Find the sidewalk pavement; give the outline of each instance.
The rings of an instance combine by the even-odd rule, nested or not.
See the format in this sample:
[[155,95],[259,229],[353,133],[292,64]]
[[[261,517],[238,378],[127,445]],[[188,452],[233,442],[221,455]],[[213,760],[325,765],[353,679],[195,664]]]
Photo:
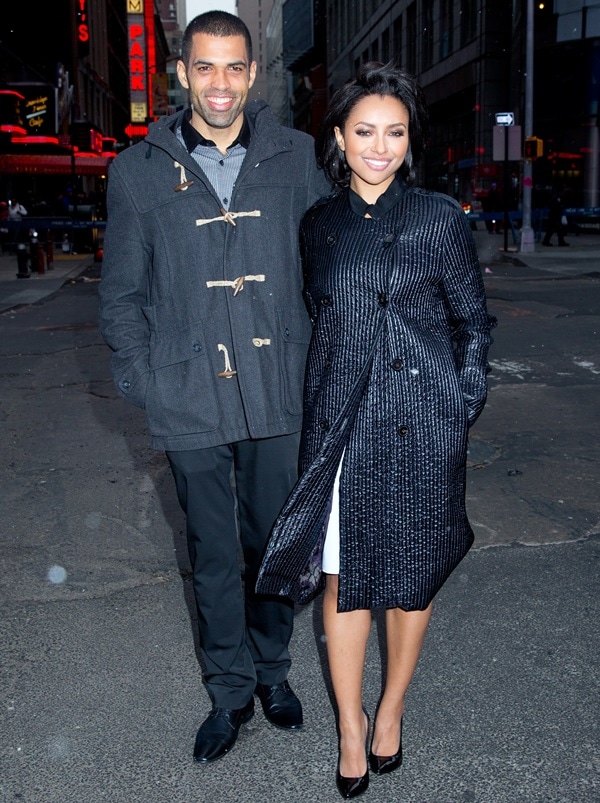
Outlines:
[[[508,250],[504,252],[504,235],[490,234],[484,228],[473,232],[481,263],[484,268],[494,264],[511,264],[517,267],[526,268],[533,271],[572,276],[593,273],[600,273],[600,234],[592,233],[571,234],[566,237],[569,246],[560,247],[555,244],[547,248],[536,241],[533,253],[521,253],[512,241],[512,236],[508,240]],[[514,278],[519,272],[515,271],[510,274]]]
[[[504,251],[504,236],[491,234],[484,229],[473,232],[482,267],[489,272],[492,265],[510,264],[526,269],[529,276],[531,270],[563,275],[573,275],[600,273],[600,234],[582,234],[569,236],[569,247],[545,247],[536,242],[534,253],[520,253],[509,237],[508,251]],[[77,278],[89,267],[94,264],[94,254],[66,255],[57,252],[54,256],[53,267],[43,273],[32,272],[28,278],[18,278],[17,255],[11,254],[0,255],[0,314],[14,308],[37,303],[54,294],[68,281]]]
[[66,255],[56,252],[54,258],[51,269],[45,269],[44,273],[31,272],[28,278],[18,278],[17,254],[4,254],[0,256],[0,314],[14,308],[37,303],[53,295],[68,281],[81,275],[90,265],[94,264],[94,254]]

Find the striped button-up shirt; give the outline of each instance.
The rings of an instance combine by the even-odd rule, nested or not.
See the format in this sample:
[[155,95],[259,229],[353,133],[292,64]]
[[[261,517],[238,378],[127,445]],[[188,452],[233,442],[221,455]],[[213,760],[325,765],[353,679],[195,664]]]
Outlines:
[[251,129],[246,116],[239,135],[223,154],[213,141],[205,139],[191,124],[191,111],[190,109],[177,132],[178,137],[182,143],[204,172],[215,190],[224,209],[229,210],[230,203],[234,186],[247,150],[251,135]]

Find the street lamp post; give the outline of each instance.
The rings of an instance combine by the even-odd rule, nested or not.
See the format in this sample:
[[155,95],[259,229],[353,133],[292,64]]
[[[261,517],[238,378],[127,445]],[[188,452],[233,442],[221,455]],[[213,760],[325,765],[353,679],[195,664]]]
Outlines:
[[[534,0],[527,0],[526,41],[525,121],[524,130],[525,138],[533,136],[533,98],[534,48]],[[521,231],[520,251],[531,253],[535,251],[534,233],[531,225],[532,213],[532,162],[526,159],[524,163],[523,180],[523,223]]]

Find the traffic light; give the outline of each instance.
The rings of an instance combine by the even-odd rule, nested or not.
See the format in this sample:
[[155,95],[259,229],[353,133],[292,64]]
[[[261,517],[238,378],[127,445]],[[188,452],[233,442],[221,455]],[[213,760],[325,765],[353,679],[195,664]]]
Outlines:
[[543,140],[537,137],[534,136],[525,138],[524,149],[524,158],[529,161],[533,161],[543,156]]

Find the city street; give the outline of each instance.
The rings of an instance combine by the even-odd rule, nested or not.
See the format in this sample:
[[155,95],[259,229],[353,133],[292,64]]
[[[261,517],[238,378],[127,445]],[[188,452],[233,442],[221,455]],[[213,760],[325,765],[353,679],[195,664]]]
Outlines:
[[[15,257],[0,257],[0,387],[2,522],[0,537],[0,736],[0,801],[26,803],[331,803],[341,799],[335,787],[337,743],[318,601],[297,613],[289,681],[304,703],[305,729],[297,734],[279,731],[266,721],[259,706],[230,755],[209,766],[192,762],[194,734],[211,707],[197,661],[194,610],[181,514],[165,456],[149,449],[144,414],[119,399],[109,374],[109,353],[97,330],[97,292],[102,268],[89,257],[58,266],[52,276],[15,279]],[[598,716],[600,473],[600,234],[569,237],[571,248],[552,248],[529,255],[502,254],[500,237],[476,232],[491,313],[499,318],[490,355],[490,392],[487,407],[471,432],[468,473],[468,506],[476,544],[438,595],[422,658],[408,696],[404,724],[404,763],[398,772],[372,779],[364,803],[596,803],[600,798]],[[373,715],[380,685],[380,619],[375,617],[366,671],[366,707]]]

